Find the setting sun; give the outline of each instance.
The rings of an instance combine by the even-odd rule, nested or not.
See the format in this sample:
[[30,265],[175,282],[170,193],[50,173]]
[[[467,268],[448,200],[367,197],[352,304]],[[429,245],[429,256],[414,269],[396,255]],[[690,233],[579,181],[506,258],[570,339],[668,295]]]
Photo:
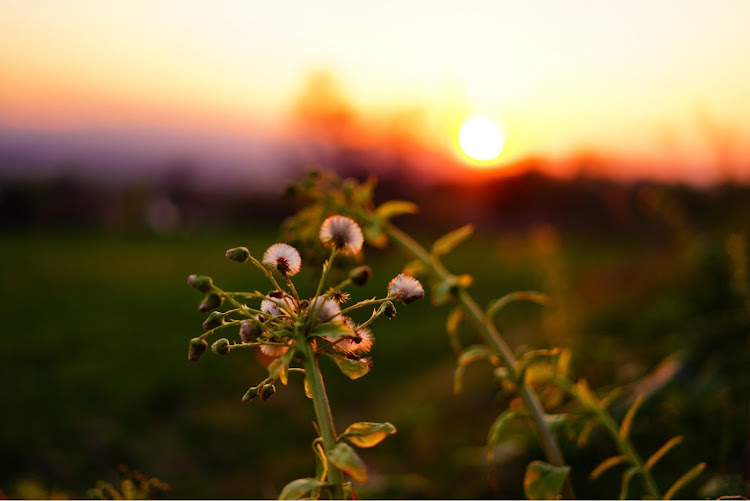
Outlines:
[[473,117],[465,121],[462,125],[458,133],[458,140],[461,151],[472,160],[481,164],[495,160],[502,152],[505,141],[504,135],[497,124],[493,121],[487,118],[479,117]]

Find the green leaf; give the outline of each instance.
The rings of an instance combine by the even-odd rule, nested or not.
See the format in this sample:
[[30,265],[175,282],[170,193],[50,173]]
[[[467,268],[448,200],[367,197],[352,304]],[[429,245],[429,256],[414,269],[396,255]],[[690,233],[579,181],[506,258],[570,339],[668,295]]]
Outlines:
[[396,428],[390,422],[382,423],[359,422],[351,425],[338,437],[338,441],[346,440],[353,445],[362,448],[367,448],[375,446],[382,441],[389,435],[396,433]]
[[309,380],[307,376],[305,376],[303,383],[304,391],[307,398],[312,399],[313,397],[311,386]]
[[649,470],[665,455],[673,448],[679,444],[683,441],[683,436],[676,436],[671,439],[667,442],[661,447],[646,461],[645,465],[645,469]]
[[554,362],[563,350],[559,347],[548,350],[546,349],[534,350],[527,352],[520,358],[516,366],[517,380],[520,384],[524,382],[525,374],[528,368],[536,364],[546,362]]
[[501,439],[504,432],[513,420],[520,416],[519,412],[509,409],[500,414],[495,420],[489,429],[487,441],[488,448],[492,449]]
[[473,225],[469,224],[450,232],[437,239],[432,246],[432,254],[436,256],[444,255],[448,253],[465,240],[473,233],[474,229]]
[[363,234],[368,244],[377,248],[384,248],[388,243],[388,237],[380,224],[371,223],[363,225]]
[[581,378],[576,384],[574,388],[576,396],[581,403],[581,404],[590,409],[599,409],[599,401],[594,393],[590,389],[586,380]]
[[353,380],[357,379],[365,375],[369,372],[370,368],[368,364],[360,360],[350,359],[343,356],[325,353],[327,354],[324,354],[334,361],[342,373]]
[[589,475],[589,478],[593,480],[597,478],[606,471],[613,467],[622,463],[626,461],[626,457],[622,455],[617,455],[606,459],[593,469]]
[[623,474],[622,479],[620,495],[619,499],[622,500],[628,499],[628,494],[629,484],[632,479],[634,475],[638,473],[638,469],[635,465],[625,471]]
[[585,423],[579,435],[577,442],[577,447],[581,448],[585,446],[591,434],[595,428],[599,425],[599,421],[595,419],[591,419]]
[[418,206],[411,202],[399,200],[391,200],[383,203],[375,209],[375,216],[382,221],[386,221],[397,216],[407,214],[416,214],[418,211]]
[[328,458],[331,464],[350,476],[356,481],[360,483],[367,483],[367,474],[366,467],[363,461],[353,448],[349,445],[345,443],[340,443],[327,453]]
[[425,264],[419,259],[415,259],[407,263],[402,270],[402,273],[413,277],[417,277],[422,276],[428,274],[429,271]]
[[640,407],[643,401],[642,395],[639,395],[631,406],[626,413],[620,426],[619,433],[621,439],[625,440],[628,438],[632,423],[636,413]]
[[664,496],[663,500],[671,500],[678,491],[683,488],[686,484],[690,482],[700,475],[706,467],[706,463],[699,463],[681,477],[672,485]]
[[322,443],[322,439],[318,438],[313,441],[313,450],[316,456],[316,478],[322,481],[326,480],[328,472],[328,460],[325,454]]
[[451,276],[439,282],[432,289],[432,304],[435,306],[439,306],[444,304],[453,297],[456,292],[461,288],[465,288],[471,285],[473,281],[473,277],[467,274],[463,274],[458,276]]
[[466,367],[472,363],[481,360],[488,360],[494,365],[499,365],[499,360],[496,354],[484,345],[474,345],[465,349],[458,358],[454,379],[454,394],[458,395],[462,392],[463,377]]
[[489,317],[493,317],[498,312],[510,303],[518,301],[530,301],[541,305],[545,305],[549,303],[549,297],[543,294],[535,291],[517,291],[505,295],[494,301],[487,307],[486,314]]
[[295,352],[295,348],[291,347],[289,349],[270,363],[268,367],[269,375],[272,379],[279,379],[283,385],[287,385],[288,381],[288,369]]
[[313,489],[322,487],[326,485],[326,483],[314,478],[301,478],[292,481],[283,488],[279,496],[278,500],[296,500],[306,498]]
[[349,335],[354,337],[356,334],[349,326],[339,319],[337,319],[332,321],[316,325],[311,332],[312,336],[331,338],[336,338]]
[[537,460],[530,463],[527,468],[524,479],[524,491],[527,498],[531,500],[542,499],[555,499],[559,497],[564,485],[570,470],[570,466],[556,466]]

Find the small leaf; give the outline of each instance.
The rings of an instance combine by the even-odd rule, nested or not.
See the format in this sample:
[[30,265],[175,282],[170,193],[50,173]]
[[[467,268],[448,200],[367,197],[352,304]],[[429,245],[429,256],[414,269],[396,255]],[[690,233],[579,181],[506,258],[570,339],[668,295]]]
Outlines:
[[663,500],[669,500],[673,498],[675,494],[687,484],[699,476],[706,467],[706,463],[699,463],[681,477],[672,485],[664,496]]
[[599,423],[598,420],[592,419],[588,421],[583,427],[577,441],[577,445],[580,449],[585,446],[591,434],[596,427]]
[[326,485],[326,483],[314,478],[302,478],[291,481],[283,488],[279,496],[278,500],[296,500],[305,498],[313,489],[322,487]]
[[524,380],[527,369],[533,365],[545,362],[553,362],[561,353],[562,349],[558,347],[553,349],[547,350],[546,349],[534,350],[527,352],[520,358],[516,366],[516,370],[518,382],[523,382]]
[[586,407],[593,409],[598,409],[599,405],[599,401],[594,393],[590,389],[586,380],[581,378],[576,384],[574,388],[575,389],[575,393],[579,401]]
[[485,359],[489,360],[494,365],[499,365],[499,360],[495,354],[490,349],[483,345],[474,345],[465,349],[461,354],[458,359],[454,377],[454,394],[458,395],[462,392],[463,378],[466,366],[474,362]]
[[460,343],[458,335],[458,328],[464,316],[463,309],[457,306],[456,308],[452,310],[447,319],[446,324],[446,330],[449,336],[450,343],[454,351],[457,355],[460,354],[462,349]]
[[629,484],[635,474],[638,473],[638,469],[635,465],[625,471],[622,476],[620,496],[619,499],[622,500],[628,499],[628,494]]
[[351,425],[339,436],[338,441],[343,439],[356,446],[362,448],[368,448],[376,445],[382,441],[389,435],[396,433],[396,428],[390,422],[382,423],[359,422]]
[[622,389],[620,387],[616,387],[610,391],[604,398],[602,398],[600,403],[603,410],[606,410],[620,393]]
[[535,291],[517,291],[505,295],[502,297],[490,303],[486,311],[486,315],[489,317],[493,317],[498,312],[510,303],[517,301],[527,301],[534,302],[541,305],[545,305],[549,303],[549,297],[543,294]]
[[343,356],[325,353],[327,354],[324,354],[334,361],[344,375],[353,380],[357,379],[367,374],[371,367],[366,363],[360,360],[350,359]]
[[570,470],[570,466],[556,466],[540,461],[532,461],[527,467],[524,479],[524,492],[527,498],[531,500],[540,499],[558,499]]
[[661,447],[646,461],[645,465],[645,469],[649,470],[665,455],[673,448],[679,444],[683,441],[683,436],[676,436],[671,439],[667,442]]
[[323,448],[321,439],[317,438],[313,443],[313,449],[316,456],[316,478],[324,482],[327,478],[328,470],[328,461]]
[[626,440],[628,438],[632,423],[636,413],[640,407],[643,401],[642,395],[639,395],[631,406],[626,413],[620,426],[619,433],[622,440]]
[[381,248],[385,247],[388,243],[388,237],[380,224],[366,224],[363,228],[364,236],[368,244],[372,246],[377,248]]
[[416,214],[418,211],[418,206],[411,202],[399,200],[391,200],[383,203],[375,209],[375,216],[382,221],[386,221],[397,216],[407,214]]
[[415,259],[406,264],[402,270],[402,274],[403,273],[410,276],[417,277],[422,276],[427,274],[429,270],[421,260]]
[[436,256],[444,255],[448,253],[465,240],[473,233],[474,229],[473,225],[469,224],[448,233],[437,239],[432,246],[432,254]]
[[488,448],[493,449],[496,444],[501,440],[503,433],[511,422],[521,414],[515,410],[511,410],[509,409],[500,414],[495,420],[489,429],[487,441]]
[[314,397],[313,396],[309,380],[306,375],[303,382],[304,391],[307,398],[311,399]]
[[609,469],[626,461],[626,457],[622,455],[613,456],[602,461],[598,466],[593,469],[589,475],[589,479],[593,480],[597,478],[602,474]]
[[363,461],[353,448],[349,445],[345,443],[338,443],[327,455],[330,463],[334,466],[350,476],[356,481],[360,483],[367,483],[367,474],[366,467]]
[[268,367],[269,375],[272,379],[279,379],[283,385],[287,385],[288,381],[288,368],[295,351],[293,347],[290,347],[289,349],[270,363]]

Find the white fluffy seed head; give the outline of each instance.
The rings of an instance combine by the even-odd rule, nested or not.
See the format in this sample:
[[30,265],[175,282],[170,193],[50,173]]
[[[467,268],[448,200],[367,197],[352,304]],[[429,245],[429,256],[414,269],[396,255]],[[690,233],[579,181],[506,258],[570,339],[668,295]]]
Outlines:
[[404,274],[400,274],[391,280],[388,286],[388,293],[400,299],[405,305],[423,297],[424,295],[424,290],[420,282],[413,277]]
[[319,233],[319,237],[325,246],[337,249],[347,255],[356,255],[361,251],[364,241],[362,230],[356,222],[352,219],[344,216],[334,215],[324,220]]
[[318,315],[319,321],[323,323],[328,322],[336,317],[340,314],[341,310],[340,306],[335,300],[326,298],[325,296],[319,296],[310,301],[309,311],[314,312],[320,310]]
[[286,294],[282,296],[282,298],[275,297],[269,294],[261,302],[260,308],[261,312],[271,316],[282,316],[280,315],[288,316],[290,311],[294,311],[294,302],[292,298]]
[[277,270],[283,277],[291,277],[300,271],[301,263],[301,258],[297,249],[285,243],[276,243],[269,247],[265,252],[262,261],[265,266],[271,269]]
[[287,351],[289,347],[273,345],[269,345],[261,344],[260,347],[260,351],[264,354],[271,357],[277,357],[281,355]]
[[374,342],[374,338],[371,332],[368,328],[357,328],[356,324],[350,319],[346,317],[345,322],[360,338],[359,341],[352,339],[343,339],[336,344],[336,347],[349,354],[362,354],[370,351]]

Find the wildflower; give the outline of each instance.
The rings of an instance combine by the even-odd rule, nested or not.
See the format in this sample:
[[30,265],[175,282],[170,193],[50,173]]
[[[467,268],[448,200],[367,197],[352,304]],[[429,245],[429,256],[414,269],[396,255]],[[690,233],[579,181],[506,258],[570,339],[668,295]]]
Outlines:
[[364,240],[362,231],[358,224],[350,218],[338,215],[333,215],[324,220],[320,230],[319,237],[325,246],[335,248],[347,255],[356,255],[361,251]]
[[287,351],[289,347],[283,346],[264,344],[260,344],[260,351],[265,355],[271,357],[277,357],[281,355]]
[[282,293],[278,295],[276,292],[272,292],[263,299],[260,306],[260,310],[264,313],[271,316],[289,315],[289,311],[294,311],[294,303],[291,297]]
[[311,312],[319,311],[318,317],[321,323],[324,323],[330,321],[341,313],[341,309],[338,303],[333,299],[329,299],[324,296],[318,296],[311,301],[309,307]]
[[327,297],[339,304],[347,303],[351,297],[351,294],[338,290],[330,289],[326,294]]
[[301,263],[301,258],[299,252],[293,247],[284,243],[276,243],[269,247],[265,252],[262,261],[265,266],[276,270],[285,278],[291,277],[300,271]]
[[359,338],[348,339],[344,339],[338,342],[335,346],[339,348],[343,351],[350,354],[359,353],[365,353],[370,351],[374,342],[374,338],[371,332],[368,328],[357,328],[356,324],[350,318],[346,318],[344,322]]
[[388,293],[402,300],[403,304],[408,304],[424,296],[424,290],[420,282],[416,279],[408,275],[400,274],[390,281],[388,285]]

